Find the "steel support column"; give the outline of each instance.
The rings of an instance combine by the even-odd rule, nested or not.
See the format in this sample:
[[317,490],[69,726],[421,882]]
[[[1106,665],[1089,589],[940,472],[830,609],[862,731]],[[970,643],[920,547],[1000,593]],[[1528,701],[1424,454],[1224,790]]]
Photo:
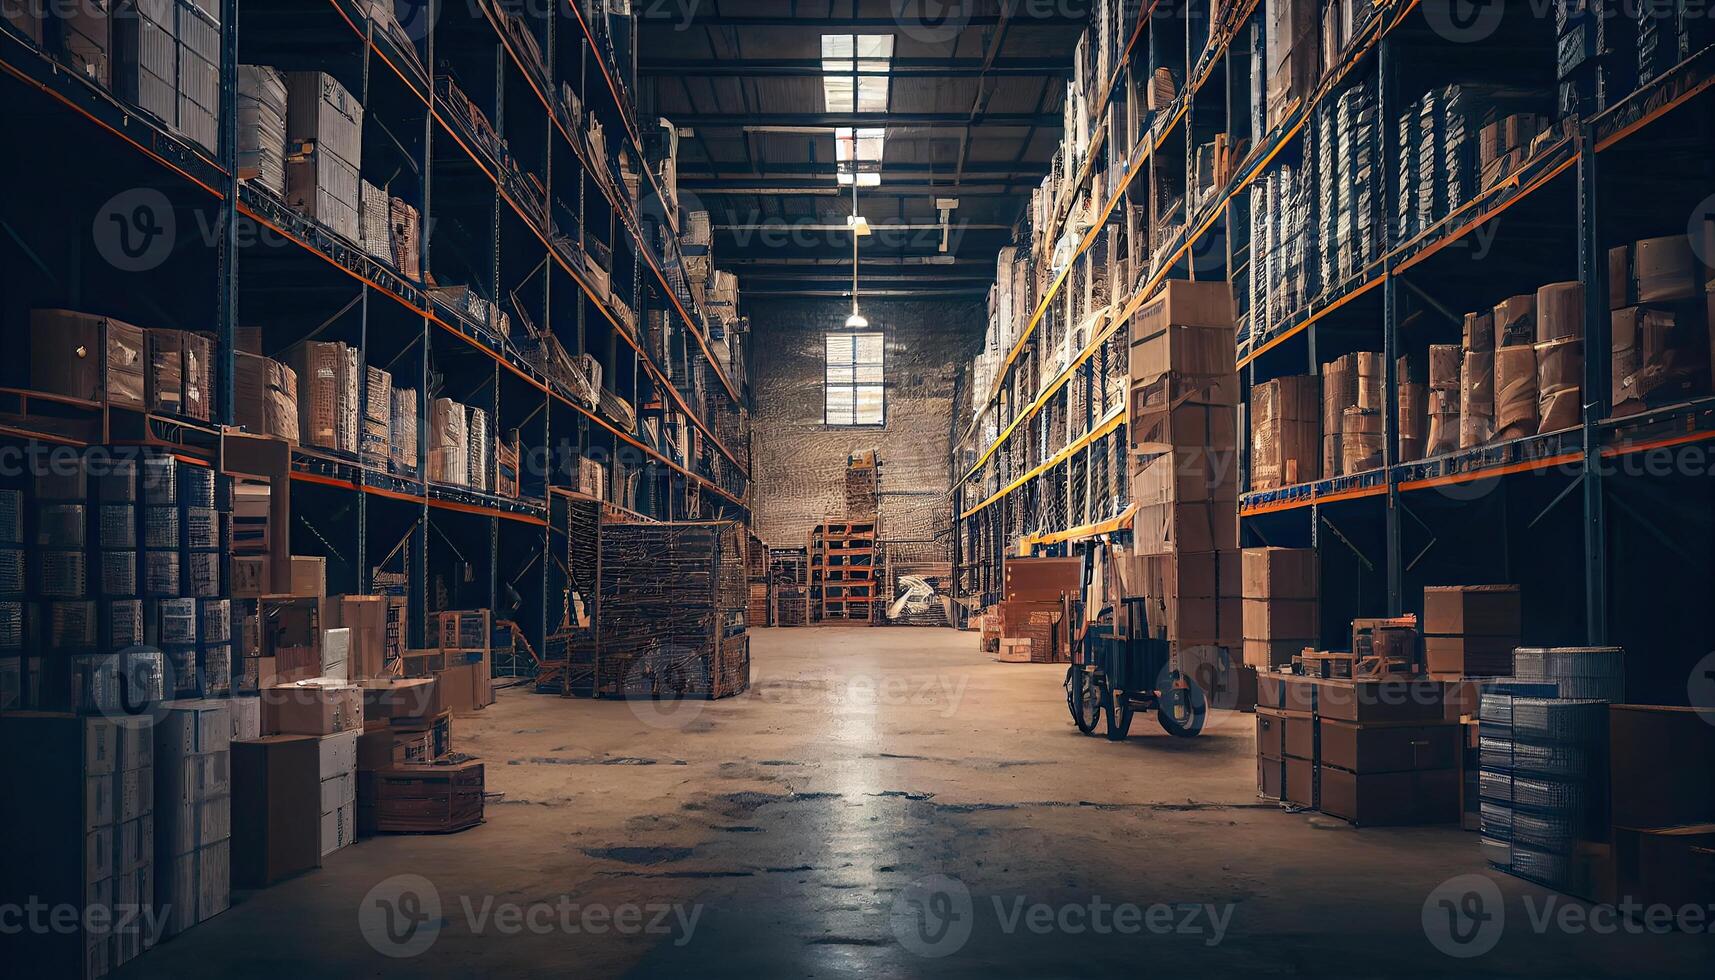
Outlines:
[[1584,294],[1584,308],[1583,475],[1586,613],[1586,642],[1594,646],[1607,643],[1607,575],[1605,515],[1599,421],[1608,414],[1609,380],[1610,319],[1607,313],[1606,266],[1597,225],[1597,158],[1592,128],[1587,124],[1580,129],[1577,155],[1579,272]]

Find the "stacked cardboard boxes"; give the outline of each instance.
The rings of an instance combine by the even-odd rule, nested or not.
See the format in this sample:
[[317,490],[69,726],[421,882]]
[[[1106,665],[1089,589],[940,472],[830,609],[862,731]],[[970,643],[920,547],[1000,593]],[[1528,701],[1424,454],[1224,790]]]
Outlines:
[[1292,663],[1292,658],[1307,648],[1320,647],[1319,565],[1316,549],[1256,548],[1242,551],[1242,575],[1244,663],[1262,672]]
[[1258,672],[1258,724],[1259,795],[1301,807],[1313,808],[1363,827],[1453,822],[1459,814],[1458,725],[1444,720],[1443,688],[1439,683],[1407,680],[1361,681],[1318,679],[1273,672]]
[[1507,676],[1513,672],[1513,651],[1519,644],[1522,631],[1519,588],[1515,585],[1427,587],[1424,591],[1424,648],[1429,676],[1453,681],[1464,677]]
[[1535,348],[1536,322],[1536,298],[1534,294],[1524,294],[1506,299],[1494,308],[1493,321],[1495,350],[1494,415],[1494,439],[1501,441],[1535,434],[1539,429],[1538,374]]
[[358,451],[360,459],[364,464],[386,472],[390,464],[393,444],[392,431],[393,386],[391,373],[369,365],[365,370],[364,395],[358,437]]
[[419,403],[416,389],[393,388],[391,392],[391,417],[389,433],[390,451],[390,462],[394,472],[406,475],[415,475],[418,467],[419,449]]
[[1492,312],[1466,314],[1464,324],[1460,395],[1460,423],[1459,446],[1462,450],[1487,444],[1494,436],[1495,331]]
[[269,687],[262,694],[264,732],[271,735],[305,735],[317,738],[319,797],[320,856],[324,856],[356,841],[356,786],[357,742],[364,725],[363,689],[328,677]]
[[1396,376],[1398,387],[1397,410],[1398,437],[1396,461],[1409,462],[1423,458],[1426,453],[1429,423],[1428,418],[1429,389],[1426,380],[1424,358],[1404,354],[1396,360]]
[[1133,521],[1134,548],[1143,567],[1149,620],[1158,631],[1163,624],[1176,652],[1190,647],[1240,647],[1236,499],[1237,491],[1236,378],[1232,295],[1230,283],[1169,281],[1155,298],[1144,304],[1131,325],[1131,497],[1137,507]]
[[366,808],[368,825],[377,833],[452,833],[480,824],[484,817],[484,764],[473,759],[442,764],[413,764],[395,765],[364,773],[364,797],[374,802]]
[[1282,124],[1294,110],[1310,96],[1319,75],[1320,9],[1316,0],[1266,0],[1266,49],[1269,61],[1266,74],[1267,128],[1272,130]]
[[1343,475],[1345,458],[1344,445],[1345,420],[1347,411],[1358,408],[1358,354],[1352,353],[1322,365],[1322,424],[1323,442],[1321,476],[1325,478]]
[[231,719],[227,702],[218,700],[169,701],[154,729],[157,902],[164,914],[164,935],[176,935],[228,909],[230,895],[231,786],[230,751]]
[[29,751],[9,751],[1,763],[8,792],[0,795],[0,827],[10,839],[29,842],[9,855],[5,875],[0,878],[0,900],[19,910],[37,904],[82,912],[68,929],[32,930],[10,937],[7,969],[18,975],[98,978],[132,958],[157,937],[149,929],[155,905],[152,757],[153,739],[146,727],[123,726],[108,717],[25,712],[0,714],[0,735],[8,746],[29,746]]
[[1608,258],[1608,290],[1612,332],[1612,399],[1615,416],[1634,414],[1655,406],[1680,402],[1710,390],[1710,333],[1715,320],[1709,307],[1711,271],[1697,255],[1715,257],[1715,221],[1702,226],[1702,241],[1694,244],[1687,235],[1643,240],[1611,249]]
[[469,455],[467,429],[468,419],[465,406],[446,398],[438,398],[432,404],[430,414],[430,431],[428,443],[427,478],[432,481],[455,486],[467,486],[469,481]]
[[287,365],[260,355],[239,351],[234,353],[234,407],[237,423],[250,432],[279,437],[295,445],[300,439],[297,372]]
[[1253,492],[1310,482],[1320,478],[1321,406],[1321,379],[1314,376],[1277,378],[1251,389],[1252,428],[1250,482]]
[[340,342],[309,341],[294,349],[294,367],[298,384],[299,434],[304,444],[345,453],[357,454],[359,422],[359,350]]
[[1082,560],[1077,558],[1015,558],[1005,562],[1003,600],[995,609],[998,628],[998,652],[1002,661],[1047,663],[1064,662],[1070,658],[1068,600],[1079,595],[1082,589]]

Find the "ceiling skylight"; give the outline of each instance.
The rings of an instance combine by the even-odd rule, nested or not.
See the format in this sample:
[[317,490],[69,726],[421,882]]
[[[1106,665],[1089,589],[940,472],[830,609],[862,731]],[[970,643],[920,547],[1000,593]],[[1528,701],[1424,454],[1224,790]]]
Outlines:
[[[828,113],[884,113],[889,107],[891,78],[884,73],[889,71],[894,51],[894,38],[890,35],[824,35],[822,41],[825,98]],[[879,185],[885,138],[885,129],[844,127],[836,130],[836,151],[838,179],[842,186],[874,187]]]

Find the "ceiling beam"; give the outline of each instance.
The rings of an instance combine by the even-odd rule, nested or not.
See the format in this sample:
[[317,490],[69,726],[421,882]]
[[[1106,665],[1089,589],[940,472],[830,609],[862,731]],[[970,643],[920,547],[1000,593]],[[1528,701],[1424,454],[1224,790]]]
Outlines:
[[[842,72],[841,76],[912,78],[954,78],[992,76],[1029,77],[1064,77],[1070,74],[1070,65],[1061,60],[1024,58],[998,59],[990,66],[978,59],[909,59],[895,58],[888,69]],[[690,59],[645,61],[640,66],[641,74],[657,76],[734,77],[825,77],[822,60],[813,58],[797,59],[774,58],[745,60],[706,60]]]
[[681,127],[703,126],[741,128],[763,126],[825,127],[830,128],[852,127],[894,130],[931,126],[957,128],[978,126],[1057,129],[1063,126],[1064,116],[1057,113],[991,113],[974,118],[968,113],[914,113],[892,112],[870,113],[685,113],[663,108],[661,115]]
[[[796,28],[806,30],[841,32],[877,29],[897,32],[905,28],[900,17],[825,17],[778,15],[731,16],[719,14],[712,4],[701,4],[691,0],[670,0],[663,2],[642,4],[641,19],[649,24],[671,23],[676,31],[694,26],[742,28]],[[1069,15],[1061,13],[1043,13],[1028,9],[1026,16],[1014,21],[1015,26],[1039,28],[1081,28],[1088,24],[1088,15]],[[963,19],[966,28],[988,28],[997,26],[1003,18],[995,15],[973,15]]]
[[[901,182],[889,184],[884,177],[882,186],[861,188],[862,199],[927,198],[955,196],[961,199],[1013,198],[1034,188],[1036,181],[1019,181],[1017,186],[987,180],[979,184],[966,183],[962,185]],[[816,183],[806,182],[803,186],[759,185],[734,186],[718,181],[680,181],[679,190],[691,192],[701,198],[743,196],[774,197],[805,196],[850,197],[850,188],[835,185],[830,181]]]
[[[749,165],[734,160],[728,169],[723,162],[691,161],[681,158],[679,162],[678,175],[680,179],[739,179],[765,182],[783,178],[822,177],[831,179],[832,171],[829,163],[792,163],[767,160],[759,169],[744,169]],[[968,164],[964,170],[965,176],[1007,180],[1041,180],[1046,168],[1019,168],[1007,162]],[[949,165],[883,162],[884,173],[890,177],[925,179],[951,179],[953,175]]]

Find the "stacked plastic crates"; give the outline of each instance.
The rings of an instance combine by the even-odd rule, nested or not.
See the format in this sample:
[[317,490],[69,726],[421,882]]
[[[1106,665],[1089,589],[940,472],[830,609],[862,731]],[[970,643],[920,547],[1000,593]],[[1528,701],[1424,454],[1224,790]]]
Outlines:
[[1482,694],[1480,710],[1480,806],[1483,855],[1498,869],[1563,891],[1588,895],[1591,885],[1584,870],[1587,844],[1602,844],[1606,838],[1608,703],[1623,699],[1623,653],[1616,648],[1520,649],[1515,652],[1515,679],[1498,682]]

